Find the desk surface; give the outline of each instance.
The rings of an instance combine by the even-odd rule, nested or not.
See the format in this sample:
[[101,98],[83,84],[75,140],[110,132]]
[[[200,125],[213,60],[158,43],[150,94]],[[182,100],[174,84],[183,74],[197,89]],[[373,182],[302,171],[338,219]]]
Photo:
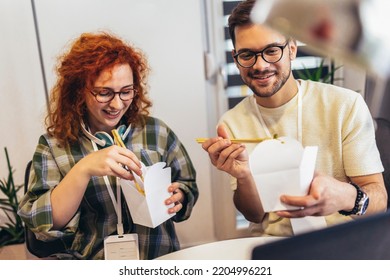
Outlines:
[[200,245],[180,250],[157,258],[157,260],[247,260],[251,259],[252,249],[256,246],[264,244],[269,242],[279,240],[283,237],[249,237],[247,238],[243,238],[219,241]]

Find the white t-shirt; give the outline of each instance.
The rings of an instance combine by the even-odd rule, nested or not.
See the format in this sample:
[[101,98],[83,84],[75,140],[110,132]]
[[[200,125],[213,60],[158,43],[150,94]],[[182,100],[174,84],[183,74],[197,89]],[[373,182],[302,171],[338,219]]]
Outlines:
[[[318,152],[316,164],[316,169],[341,181],[347,181],[349,177],[366,175],[383,172],[383,166],[381,162],[379,152],[376,145],[374,123],[368,108],[361,95],[353,91],[332,85],[310,81],[299,80],[302,97],[302,146],[318,146]],[[223,115],[220,120],[227,128],[232,138],[263,138],[268,137],[259,119],[256,107],[257,105],[271,135],[286,136],[298,138],[298,99],[297,95],[287,103],[277,108],[267,108],[256,104],[254,96],[249,96]],[[279,235],[286,236],[293,235],[289,219],[282,219],[271,212],[261,225],[257,225],[254,229],[264,235]],[[336,213],[326,217],[328,225],[352,219]],[[249,153],[253,150],[256,144],[246,144]],[[236,181],[232,177],[232,188],[236,189]]]

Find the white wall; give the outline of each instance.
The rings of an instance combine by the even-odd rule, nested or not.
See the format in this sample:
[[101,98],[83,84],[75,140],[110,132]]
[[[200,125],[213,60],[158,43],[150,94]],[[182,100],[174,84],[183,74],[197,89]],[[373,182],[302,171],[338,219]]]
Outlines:
[[[46,107],[42,78],[39,66],[39,59],[36,42],[31,8],[29,0],[21,0],[17,1],[9,0],[0,0],[0,32],[1,36],[0,53],[0,102],[1,106],[0,115],[0,129],[1,133],[0,142],[0,179],[8,177],[8,171],[5,158],[4,147],[7,147],[11,163],[14,170],[15,180],[15,184],[22,184],[26,164],[31,158],[39,137],[43,130],[42,120]],[[4,216],[0,214],[0,223],[4,222]]]
[[31,9],[29,0],[22,0],[18,1],[8,0],[0,0],[0,32],[1,36],[0,53],[0,101],[1,105],[0,116],[0,129],[1,133],[0,142],[0,177],[3,178],[8,175],[3,147],[7,147],[11,162],[15,170],[16,181],[22,183],[25,166],[32,155],[39,136],[43,131],[42,121],[46,106],[41,72],[39,66],[39,59]]
[[[207,110],[208,95],[203,62],[204,38],[201,1],[197,0],[145,0],[141,1],[137,0],[35,0],[46,78],[50,89],[55,80],[53,70],[55,59],[67,42],[83,32],[109,29],[144,50],[148,56],[152,71],[150,79],[150,94],[154,103],[153,115],[162,119],[172,128],[186,146],[197,171],[200,196],[191,218],[187,221],[177,224],[179,237],[184,247],[214,240],[214,223],[211,204],[210,175],[211,166],[207,156],[196,142],[194,138],[207,136],[210,123]],[[0,72],[1,76],[1,102],[3,110],[1,110],[1,147],[8,146],[13,165],[17,171],[15,175],[18,182],[22,182],[25,165],[32,155],[39,136],[43,130],[41,125],[46,104],[30,0],[0,0],[1,21],[0,31],[2,35]],[[1,155],[0,176],[5,177],[5,163]]]

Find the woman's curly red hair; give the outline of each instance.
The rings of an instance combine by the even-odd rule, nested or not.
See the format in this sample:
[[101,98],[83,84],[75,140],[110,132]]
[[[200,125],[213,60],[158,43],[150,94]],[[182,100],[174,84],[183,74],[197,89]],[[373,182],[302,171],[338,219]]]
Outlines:
[[118,64],[129,64],[133,72],[134,88],[138,91],[135,96],[131,105],[125,114],[124,119],[127,124],[142,125],[142,117],[149,115],[149,108],[153,105],[147,96],[147,77],[149,73],[149,68],[145,57],[141,51],[126,43],[118,37],[107,32],[101,32],[99,33],[84,33],[72,43],[70,50],[65,53],[58,58],[59,64],[56,69],[58,79],[51,92],[50,103],[50,110],[46,118],[47,133],[54,137],[63,145],[68,142],[73,142],[77,141],[81,128],[80,120],[85,120],[86,114],[85,95],[88,88],[91,88],[94,82],[103,70],[109,69]]

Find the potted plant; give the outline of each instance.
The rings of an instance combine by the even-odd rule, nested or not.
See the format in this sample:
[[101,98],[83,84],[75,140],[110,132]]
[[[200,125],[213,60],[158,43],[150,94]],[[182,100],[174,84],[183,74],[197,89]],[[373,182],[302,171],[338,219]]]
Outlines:
[[18,194],[19,190],[24,186],[22,185],[16,185],[14,181],[13,174],[13,170],[11,166],[8,154],[7,148],[4,148],[5,152],[8,170],[8,178],[0,179],[0,208],[4,213],[8,219],[5,223],[0,225],[0,248],[6,245],[17,244],[24,243],[25,239],[24,230],[24,225],[21,219],[17,213],[19,203]]
[[342,67],[342,65],[337,67],[335,67],[334,63],[332,60],[329,66],[324,65],[325,61],[325,58],[322,58],[319,65],[315,68],[311,69],[305,67],[304,66],[302,70],[296,70],[296,75],[297,73],[298,78],[305,80],[309,80],[332,84],[337,80],[341,80],[334,77],[335,76],[335,72]]

